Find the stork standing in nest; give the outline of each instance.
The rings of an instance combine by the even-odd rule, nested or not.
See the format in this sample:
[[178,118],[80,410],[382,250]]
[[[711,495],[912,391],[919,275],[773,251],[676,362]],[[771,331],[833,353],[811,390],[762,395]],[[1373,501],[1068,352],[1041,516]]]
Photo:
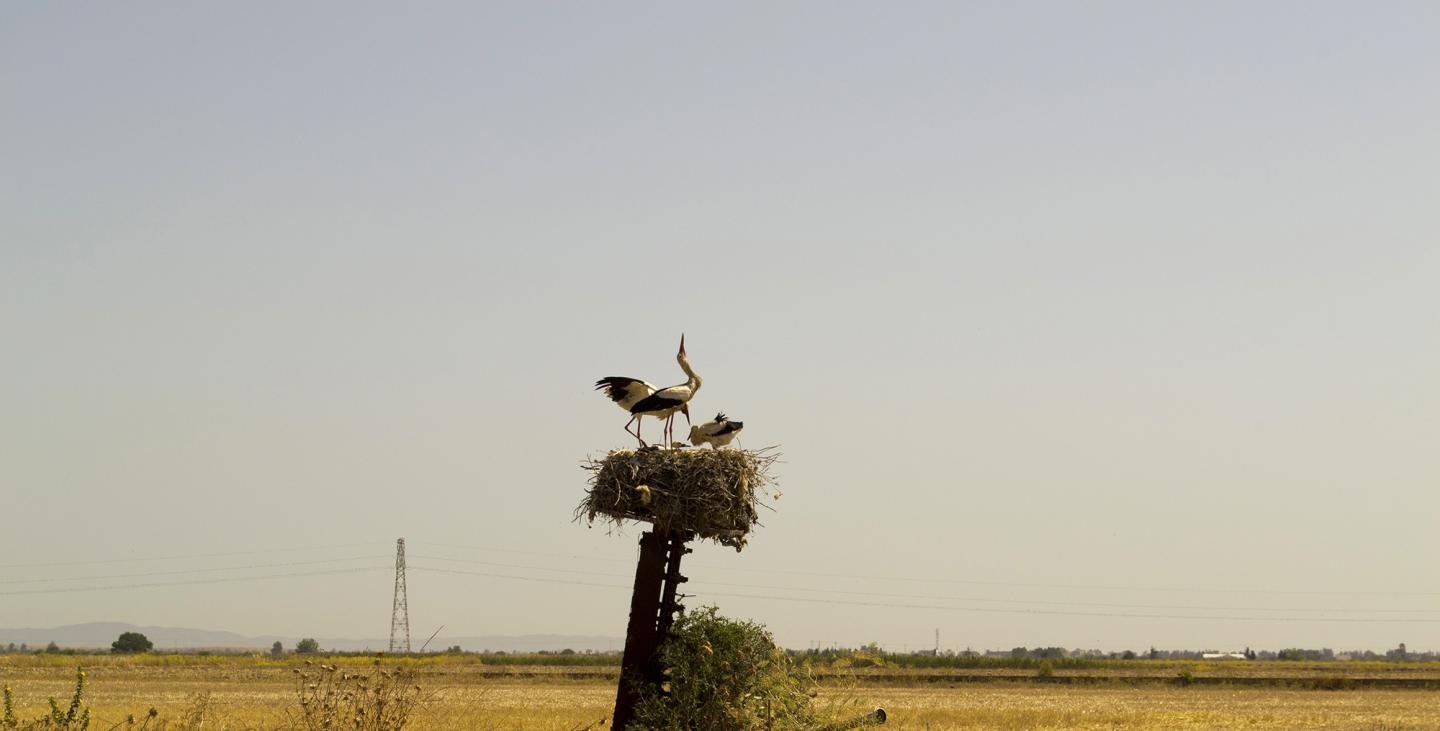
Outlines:
[[[666,421],[664,429],[664,444],[670,444],[673,438],[673,420],[676,413],[683,413],[690,424],[688,403],[702,384],[702,380],[689,365],[683,334],[676,360],[688,377],[685,383],[658,389],[643,380],[626,377],[608,377],[600,379],[595,385],[596,390],[603,390],[608,398],[631,414],[632,418],[625,426],[625,431],[635,437],[641,447],[647,446],[640,434],[640,418],[650,416]],[[630,424],[635,424],[635,432],[630,430]]]
[[743,428],[743,422],[731,420],[722,412],[717,414],[714,420],[704,424],[691,426],[689,438],[692,444],[697,447],[705,443],[709,443],[713,449],[729,445]]

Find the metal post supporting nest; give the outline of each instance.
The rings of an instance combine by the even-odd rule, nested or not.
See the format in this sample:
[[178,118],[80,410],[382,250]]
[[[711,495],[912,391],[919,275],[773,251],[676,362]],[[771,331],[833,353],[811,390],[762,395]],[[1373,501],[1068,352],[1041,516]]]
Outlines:
[[680,608],[677,598],[677,586],[688,580],[679,573],[681,556],[691,551],[684,545],[694,535],[675,531],[647,531],[640,537],[640,547],[620,677],[613,717],[612,728],[623,731],[632,719],[643,686],[659,687],[663,680],[663,668],[659,661],[658,650],[674,621],[674,615]]
[[678,586],[687,580],[680,572],[680,563],[689,541],[703,538],[741,551],[751,531],[758,523],[758,510],[773,480],[766,471],[780,456],[772,447],[757,451],[722,449],[683,449],[613,450],[600,460],[591,459],[585,467],[592,472],[589,489],[575,512],[576,520],[593,523],[599,515],[619,525],[627,521],[646,522],[652,527],[641,536],[620,679],[611,726],[620,731],[634,720],[636,706],[647,687],[661,693],[666,679],[658,654],[680,610]]
[[662,592],[660,613],[657,624],[659,636],[663,639],[668,635],[674,620],[674,615],[683,608],[677,601],[678,588],[679,584],[687,582],[688,578],[680,574],[681,558],[692,551],[685,545],[694,535],[671,531],[667,538],[667,562],[664,586]]

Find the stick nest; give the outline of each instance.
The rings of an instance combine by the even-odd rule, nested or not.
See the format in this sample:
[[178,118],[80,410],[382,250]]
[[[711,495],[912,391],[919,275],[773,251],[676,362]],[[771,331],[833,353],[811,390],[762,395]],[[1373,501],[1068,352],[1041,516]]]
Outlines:
[[779,498],[778,490],[772,497],[767,489],[776,483],[768,472],[779,456],[772,446],[761,450],[682,448],[668,449],[614,450],[601,459],[588,459],[582,466],[592,473],[585,496],[575,511],[575,520],[593,524],[599,515],[619,526],[626,519],[652,523],[657,530],[688,532],[741,551],[752,528],[760,523],[758,512],[764,497]]

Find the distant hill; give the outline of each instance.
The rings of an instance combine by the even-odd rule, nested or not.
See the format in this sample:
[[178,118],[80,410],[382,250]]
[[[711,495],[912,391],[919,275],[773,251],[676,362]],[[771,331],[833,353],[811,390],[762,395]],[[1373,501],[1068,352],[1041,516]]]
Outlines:
[[[43,647],[51,641],[64,648],[107,648],[123,632],[140,632],[153,642],[157,650],[184,649],[247,649],[268,650],[277,639],[288,649],[301,637],[272,635],[248,636],[232,632],[186,628],[144,626],[115,622],[95,622],[48,628],[0,628],[0,646],[12,643]],[[623,649],[623,638],[615,637],[538,634],[513,636],[438,636],[429,643],[429,650],[439,650],[456,645],[471,651],[488,650],[510,652],[573,649],[577,651],[592,650],[602,651]],[[388,638],[357,639],[315,637],[322,648],[345,651],[383,650],[388,647]],[[415,650],[426,639],[412,636]]]

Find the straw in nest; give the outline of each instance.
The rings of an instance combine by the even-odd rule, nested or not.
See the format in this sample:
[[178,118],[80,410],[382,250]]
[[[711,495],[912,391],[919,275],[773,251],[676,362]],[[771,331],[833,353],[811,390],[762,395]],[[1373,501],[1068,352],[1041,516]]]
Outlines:
[[774,481],[767,471],[779,456],[772,446],[761,450],[678,448],[610,451],[602,460],[589,459],[583,466],[592,473],[586,495],[575,511],[576,519],[593,524],[597,516],[604,516],[618,525],[627,519],[652,523],[658,531],[690,532],[740,551],[757,520],[762,497]]

